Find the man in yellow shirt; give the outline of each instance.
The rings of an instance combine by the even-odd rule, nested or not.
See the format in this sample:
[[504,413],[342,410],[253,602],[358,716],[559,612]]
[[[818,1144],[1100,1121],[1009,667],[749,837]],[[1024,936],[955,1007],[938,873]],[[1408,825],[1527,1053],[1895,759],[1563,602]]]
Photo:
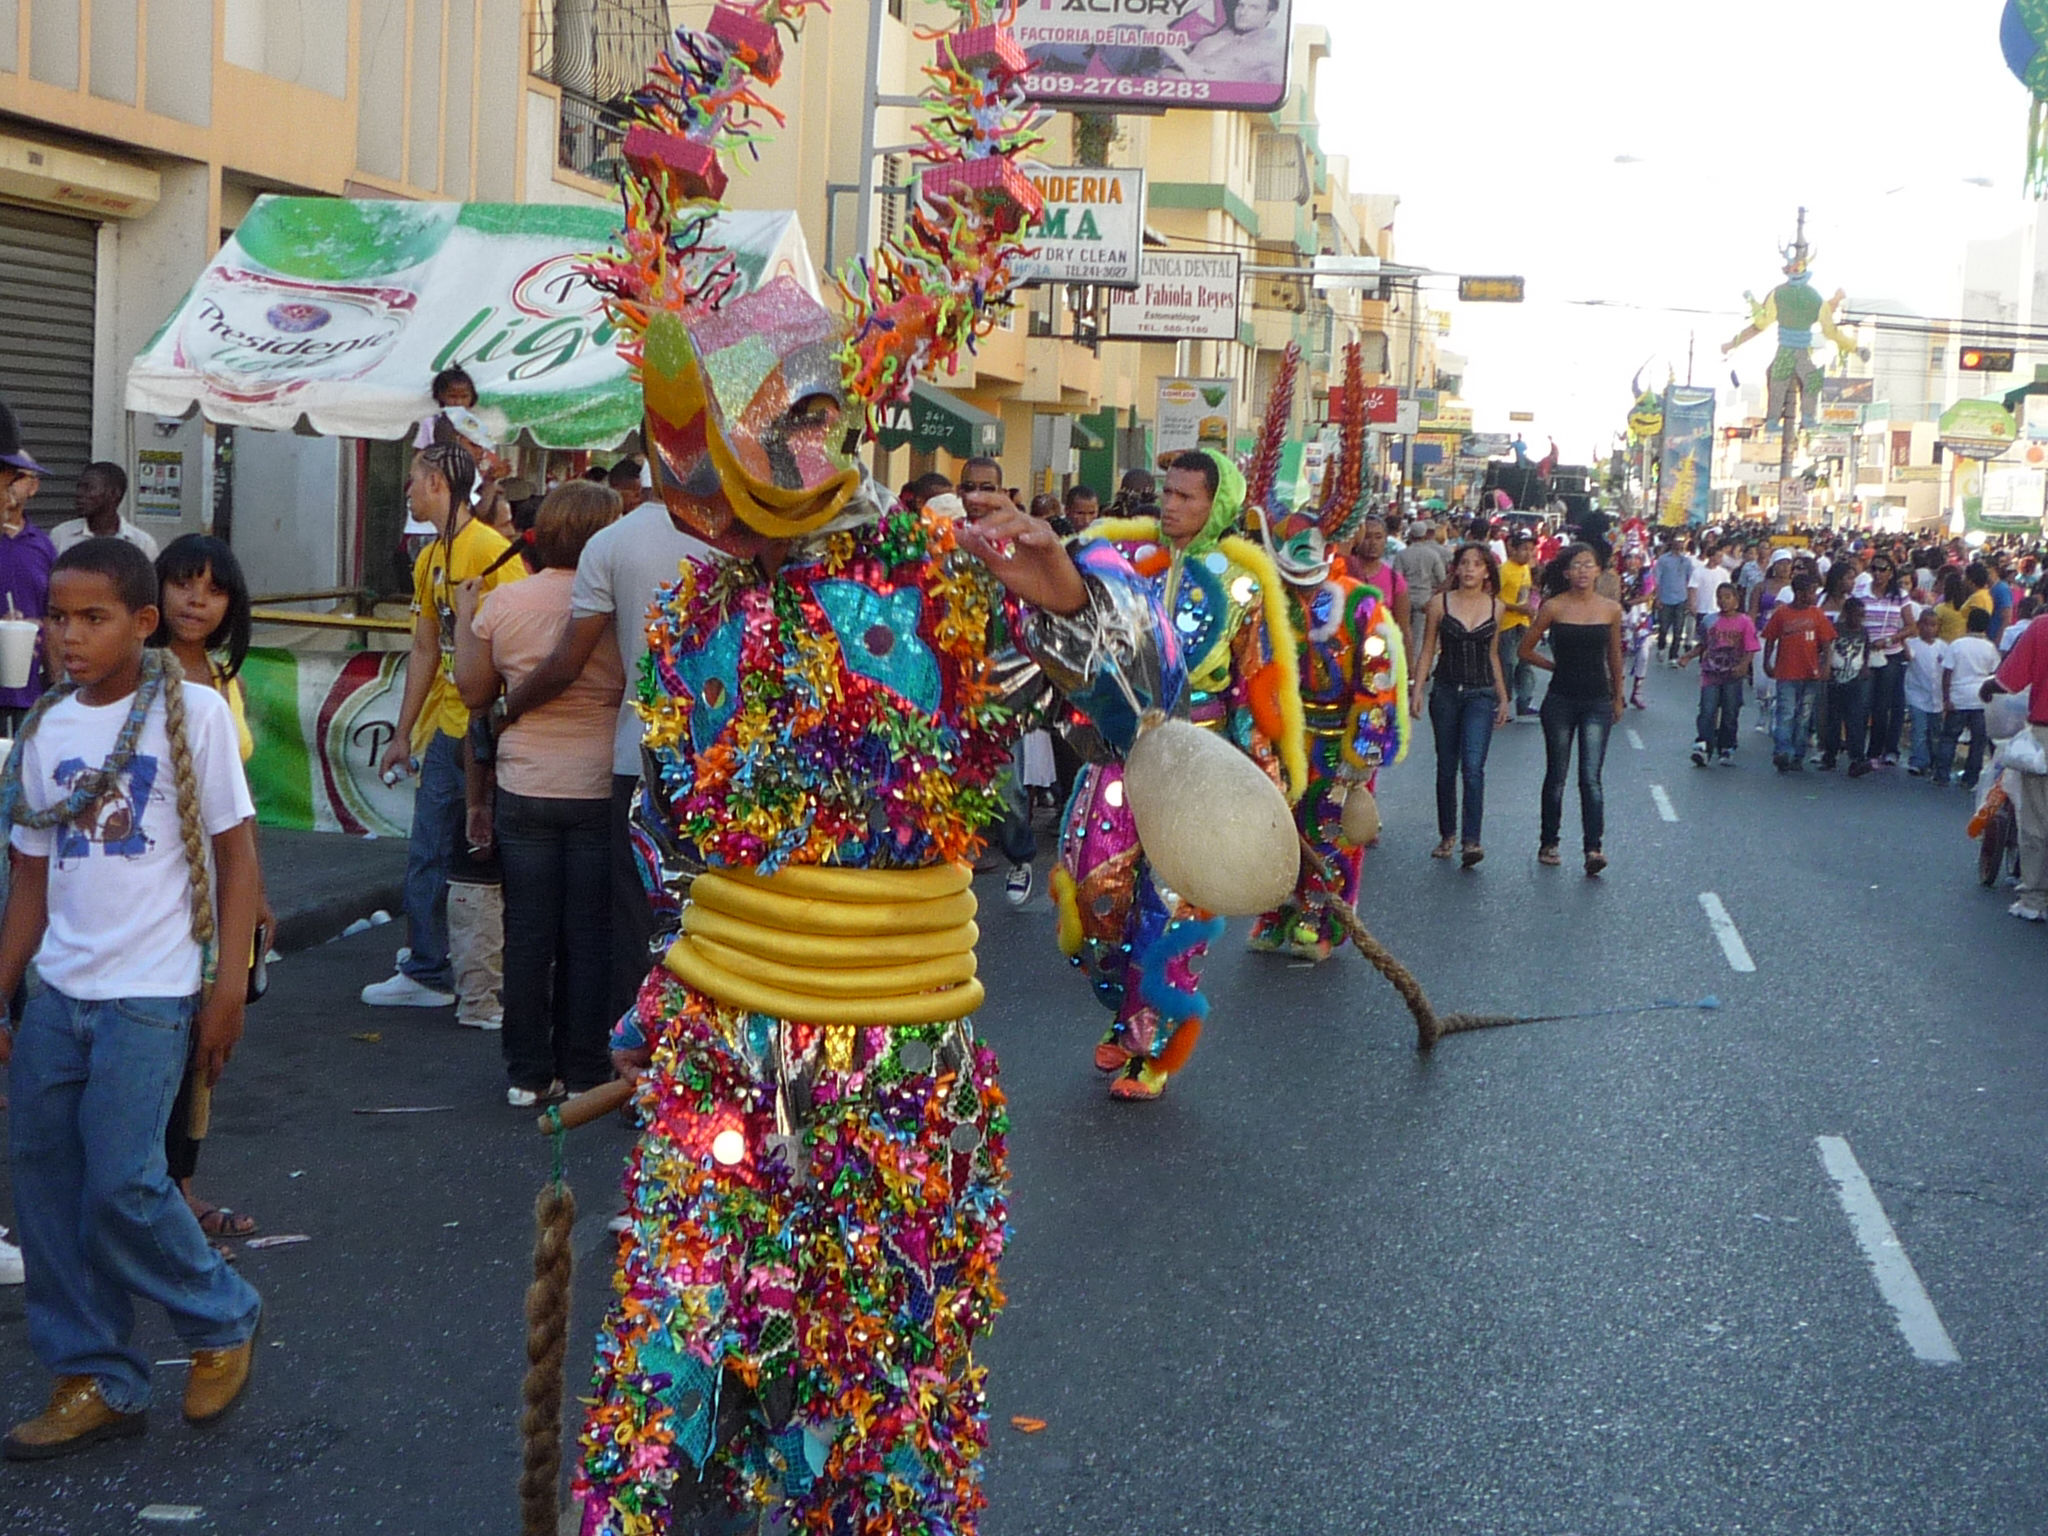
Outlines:
[[417,754],[418,771],[403,897],[410,951],[393,977],[362,989],[361,1001],[376,1007],[444,1007],[456,1002],[450,959],[446,910],[448,865],[464,823],[465,783],[462,749],[470,718],[452,678],[456,590],[468,579],[480,577],[487,591],[526,574],[516,559],[492,569],[509,544],[500,534],[471,515],[471,494],[476,481],[477,462],[465,448],[453,443],[430,446],[416,456],[406,492],[412,514],[432,524],[437,536],[418,554],[414,572],[414,631],[399,722],[379,766],[389,781]]
[[1540,601],[1532,566],[1536,539],[1528,525],[1518,523],[1510,533],[1507,544],[1507,558],[1500,569],[1500,595],[1503,605],[1498,641],[1502,673],[1513,691],[1516,716],[1530,716],[1537,713],[1532,697],[1536,668],[1518,659],[1522,632],[1531,622]]

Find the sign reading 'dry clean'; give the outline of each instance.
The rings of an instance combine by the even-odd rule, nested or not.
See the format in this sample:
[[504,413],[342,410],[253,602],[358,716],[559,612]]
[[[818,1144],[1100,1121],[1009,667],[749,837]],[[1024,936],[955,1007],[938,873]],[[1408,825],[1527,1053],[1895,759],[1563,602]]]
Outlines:
[[1021,0],[1013,25],[1015,39],[1029,57],[1024,89],[1035,100],[1089,105],[1273,111],[1285,100],[1291,25],[1291,0]]
[[1105,335],[1111,339],[1169,341],[1239,339],[1240,258],[1234,254],[1154,253],[1143,257],[1140,281],[1132,291],[1112,293],[1107,308]]
[[1024,233],[1027,254],[1013,265],[1021,284],[1068,283],[1134,288],[1140,280],[1145,204],[1145,173],[1136,169],[1039,168],[1027,172],[1045,201],[1043,216]]

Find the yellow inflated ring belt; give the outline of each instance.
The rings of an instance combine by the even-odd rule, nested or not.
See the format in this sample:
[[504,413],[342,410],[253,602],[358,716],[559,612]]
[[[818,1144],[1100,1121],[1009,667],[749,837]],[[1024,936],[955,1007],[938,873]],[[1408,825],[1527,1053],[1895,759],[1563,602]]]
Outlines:
[[724,1005],[810,1023],[867,1027],[940,1023],[964,1016],[980,1005],[985,993],[975,975],[976,907],[968,869],[943,865],[906,871],[804,867],[764,876],[749,872],[711,871],[696,877],[683,916],[684,936],[670,949],[664,964],[680,980]]

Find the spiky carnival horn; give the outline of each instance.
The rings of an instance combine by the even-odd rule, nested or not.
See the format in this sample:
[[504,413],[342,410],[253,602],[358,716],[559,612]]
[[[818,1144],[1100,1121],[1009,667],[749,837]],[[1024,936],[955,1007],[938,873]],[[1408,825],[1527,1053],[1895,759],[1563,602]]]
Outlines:
[[1298,345],[1290,343],[1283,355],[1268,398],[1267,408],[1248,482],[1245,506],[1276,516],[1286,510],[1269,505],[1277,484],[1282,454],[1292,417],[1301,353]]
[[1363,380],[1362,348],[1355,342],[1346,346],[1345,377],[1338,463],[1330,468],[1319,518],[1326,539],[1339,546],[1347,545],[1364,519],[1368,508],[1367,473],[1367,410]]

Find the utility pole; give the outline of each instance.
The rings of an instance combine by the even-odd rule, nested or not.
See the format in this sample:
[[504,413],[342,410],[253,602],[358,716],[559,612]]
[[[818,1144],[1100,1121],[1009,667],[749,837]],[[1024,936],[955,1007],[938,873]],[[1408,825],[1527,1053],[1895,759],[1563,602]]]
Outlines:
[[[1407,392],[1411,401],[1416,400],[1419,341],[1419,282],[1411,278],[1408,290],[1409,343],[1407,373]],[[1416,503],[1414,495],[1414,462],[1415,432],[1411,429],[1404,437],[1403,493],[1409,497],[1411,511]],[[1416,407],[1419,418],[1419,402]]]

